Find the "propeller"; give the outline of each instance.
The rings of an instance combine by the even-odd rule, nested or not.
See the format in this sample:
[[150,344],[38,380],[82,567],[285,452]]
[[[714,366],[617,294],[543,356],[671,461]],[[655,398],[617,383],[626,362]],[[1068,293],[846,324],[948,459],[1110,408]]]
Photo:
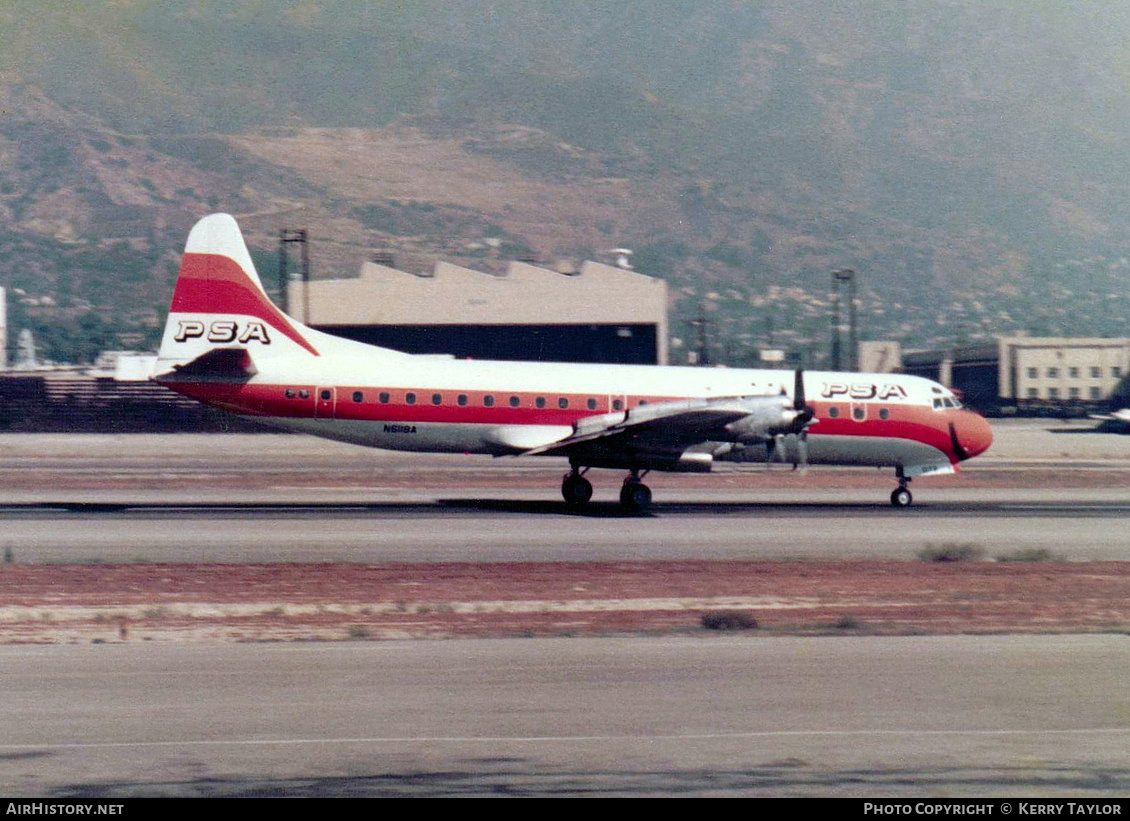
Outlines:
[[[794,415],[790,423],[783,430],[778,428],[776,433],[766,441],[769,462],[786,462],[789,456],[786,437],[794,436],[796,440],[795,460],[792,460],[794,469],[806,470],[808,463],[807,430],[815,416],[815,408],[806,402],[803,374],[803,369],[796,369],[794,377],[794,386],[792,404]],[[787,399],[787,392],[782,384],[781,395],[783,399]]]
[[799,368],[795,371],[793,401],[793,408],[797,413],[793,421],[793,431],[797,437],[797,453],[798,459],[794,466],[794,470],[807,471],[808,463],[807,430],[815,415],[815,410],[813,406],[807,404],[805,394],[803,374],[803,369]]
[[794,380],[793,409],[798,412],[793,422],[794,432],[801,433],[815,416],[815,409],[806,403],[803,375],[803,369],[798,368],[795,372]]
[[952,449],[954,454],[958,457],[958,459],[963,461],[969,458],[968,453],[960,443],[958,438],[954,423],[951,421],[948,425]]

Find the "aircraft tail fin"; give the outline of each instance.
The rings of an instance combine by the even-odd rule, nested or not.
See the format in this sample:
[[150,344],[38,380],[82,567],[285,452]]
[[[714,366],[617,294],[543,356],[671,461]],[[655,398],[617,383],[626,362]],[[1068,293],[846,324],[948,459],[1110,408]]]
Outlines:
[[159,352],[156,373],[162,374],[197,359],[214,350],[241,350],[256,358],[279,354],[320,355],[310,340],[316,334],[284,314],[272,303],[264,290],[236,221],[229,214],[212,214],[201,219],[192,229],[187,240]]

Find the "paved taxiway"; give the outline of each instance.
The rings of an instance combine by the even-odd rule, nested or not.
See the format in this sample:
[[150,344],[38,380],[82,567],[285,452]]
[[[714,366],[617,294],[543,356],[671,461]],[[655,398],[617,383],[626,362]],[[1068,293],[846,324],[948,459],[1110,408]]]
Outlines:
[[721,794],[901,796],[1124,796],[1130,789],[1130,637],[1097,635],[906,638],[765,638],[759,637],[515,640],[261,645],[0,647],[0,793],[37,796],[170,794],[465,795],[686,795]]
[[[326,645],[90,645],[0,648],[0,791],[24,795],[285,792],[301,794],[585,794],[1126,795],[1130,787],[1130,702],[1126,696],[1130,638],[1098,635],[910,638],[667,638],[349,643]],[[787,487],[728,488],[724,477],[675,477],[657,482],[653,515],[624,517],[610,501],[573,516],[557,501],[557,467],[378,453],[295,437],[4,437],[0,445],[0,545],[18,561],[524,560],[911,556],[928,543],[974,543],[990,554],[1040,546],[1071,559],[1130,559],[1130,437],[1050,433],[1031,425],[1015,426],[1015,436],[998,434],[998,457],[975,462],[963,483],[915,486],[916,507],[898,512],[884,504],[891,483],[851,476],[843,487],[805,486],[786,473]],[[1040,467],[1049,483],[1028,488],[977,482],[978,465],[1004,472]],[[1098,471],[1110,481],[1092,488],[1054,479],[1071,471]],[[614,496],[617,478],[597,484],[602,499]]]
[[[623,516],[614,501],[619,475],[598,471],[596,503],[580,515],[568,511],[559,499],[560,460],[525,460],[387,453],[297,436],[60,436],[6,435],[0,438],[0,545],[20,561],[445,561],[665,559],[688,558],[910,558],[929,544],[972,543],[991,555],[1042,548],[1072,560],[1130,560],[1130,436],[1084,433],[1058,424],[1016,422],[997,425],[997,440],[988,456],[972,461],[963,477],[917,482],[914,507],[898,511],[885,504],[893,479],[876,471],[845,472],[832,478],[815,468],[807,479],[779,470],[735,489],[727,476],[652,476],[656,502],[650,516]],[[987,471],[1008,481],[1035,470],[1042,472],[1035,487],[977,481]],[[1078,479],[1093,474],[1104,477],[1087,488]]]
[[1070,560],[1130,560],[1130,504],[1124,492],[1078,489],[1010,491],[994,489],[967,491],[934,489],[911,510],[895,510],[866,492],[826,490],[810,492],[808,502],[798,503],[785,491],[759,491],[757,502],[749,502],[749,493],[669,491],[648,516],[623,516],[614,502],[595,505],[583,515],[573,514],[560,502],[531,491],[512,491],[510,499],[470,497],[369,504],[360,502],[216,505],[124,508],[0,507],[0,544],[23,562],[106,561],[183,561],[187,562],[342,561],[379,562],[620,560],[635,559],[911,558],[930,544],[974,544],[990,556],[1026,549],[1045,549]]

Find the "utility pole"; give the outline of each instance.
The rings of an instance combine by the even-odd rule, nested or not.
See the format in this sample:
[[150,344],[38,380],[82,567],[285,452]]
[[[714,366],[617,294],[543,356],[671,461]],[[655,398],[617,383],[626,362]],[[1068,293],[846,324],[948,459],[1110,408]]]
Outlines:
[[849,318],[849,336],[848,369],[855,372],[858,368],[858,356],[856,303],[855,296],[855,272],[851,269],[838,269],[832,273],[833,299],[832,352],[832,370],[841,370],[841,331],[840,305],[841,283],[847,283],[847,298]]
[[284,229],[280,229],[279,244],[279,271],[280,285],[284,312],[290,314],[289,298],[288,245],[292,243],[297,243],[301,245],[301,275],[303,283],[303,304],[302,323],[310,325],[309,294],[309,276],[310,272],[308,246],[308,235],[306,229]]
[[837,277],[833,272],[832,285],[832,296],[833,310],[831,330],[831,371],[841,371],[841,340],[840,317],[840,294]]
[[704,308],[700,316],[689,321],[690,325],[697,328],[699,337],[698,344],[698,365],[706,367],[710,365],[709,344],[709,325],[712,321],[706,314]]

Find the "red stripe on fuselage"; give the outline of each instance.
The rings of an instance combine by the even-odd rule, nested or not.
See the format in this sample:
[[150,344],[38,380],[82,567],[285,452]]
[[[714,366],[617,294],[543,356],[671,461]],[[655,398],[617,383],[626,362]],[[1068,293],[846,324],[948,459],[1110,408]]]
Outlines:
[[[334,417],[341,420],[410,423],[513,425],[571,425],[581,418],[610,412],[609,395],[526,393],[498,391],[467,391],[415,388],[343,387],[336,388]],[[817,421],[809,430],[809,436],[871,437],[907,440],[930,446],[945,455],[953,465],[962,460],[954,451],[948,425],[955,414],[969,411],[938,410],[920,405],[871,403],[813,403]],[[264,385],[201,383],[166,383],[169,387],[189,397],[240,413],[285,418],[313,418],[318,404],[318,391],[326,386],[306,385]],[[642,399],[654,404],[686,397],[642,397],[625,395],[626,408],[637,407]],[[866,408],[865,420],[851,419],[852,404]],[[495,406],[487,407],[481,403],[485,395],[494,396]],[[563,396],[569,399],[569,408],[557,408],[557,400]],[[537,397],[545,397],[548,406],[540,409],[534,405]],[[468,396],[468,404],[461,406],[456,401],[460,393]],[[510,407],[509,396],[519,396],[519,407]],[[407,405],[405,396],[414,392],[418,401]],[[432,404],[431,397],[438,392],[442,398],[441,405]],[[834,418],[828,415],[830,408],[837,407],[840,415]],[[354,391],[362,393],[362,402],[352,401]],[[381,392],[389,393],[389,402],[379,402]],[[588,398],[596,399],[596,409],[587,408]],[[879,409],[887,409],[888,419],[878,418]],[[294,392],[294,397],[286,397],[287,390]]]
[[212,254],[184,253],[170,309],[171,313],[231,314],[251,316],[264,321],[317,357],[318,352],[294,329],[285,315],[274,306],[250,280],[238,263],[226,256]]
[[[814,403],[818,423],[809,429],[809,435],[862,436],[910,440],[933,447],[947,456],[953,465],[960,461],[953,451],[948,429],[948,419],[946,411],[915,405],[890,405],[862,403],[868,413],[864,420],[851,419],[851,403]],[[879,408],[887,408],[889,415],[887,419],[878,419]],[[838,407],[840,415],[834,418],[828,415],[831,407]]]

